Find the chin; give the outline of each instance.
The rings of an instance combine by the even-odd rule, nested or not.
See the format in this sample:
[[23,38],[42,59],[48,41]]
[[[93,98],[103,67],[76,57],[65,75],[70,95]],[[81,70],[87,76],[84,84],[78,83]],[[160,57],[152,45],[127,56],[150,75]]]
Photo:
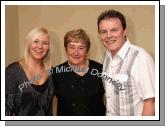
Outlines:
[[38,60],[41,60],[45,57],[43,56],[35,56],[37,57],[33,57]]
[[108,46],[107,49],[109,49],[111,51],[115,51],[117,49],[113,46]]
[[75,62],[71,62],[72,65],[79,65],[81,63]]
[[82,62],[75,61],[70,61],[72,65],[78,65]]

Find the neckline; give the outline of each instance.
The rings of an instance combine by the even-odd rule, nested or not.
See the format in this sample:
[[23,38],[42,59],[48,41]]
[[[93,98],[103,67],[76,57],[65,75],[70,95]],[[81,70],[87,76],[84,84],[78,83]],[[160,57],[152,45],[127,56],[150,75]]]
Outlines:
[[[83,77],[82,78],[86,76],[90,70],[90,60],[88,58],[88,67],[87,65],[88,70],[84,75],[80,75],[75,72],[72,70],[72,72],[75,76],[79,77]],[[67,64],[70,68],[70,66],[68,62],[67,60]]]
[[[25,72],[23,67],[22,66],[18,60],[17,63],[23,74],[27,82],[28,81],[32,81],[30,80],[29,80]],[[38,85],[31,83],[36,86],[41,86],[50,78],[48,77],[42,84]]]
[[32,82],[32,86],[39,87],[43,87],[47,85],[45,84],[49,81],[48,80],[47,78],[46,80],[43,84],[39,85],[33,84]]

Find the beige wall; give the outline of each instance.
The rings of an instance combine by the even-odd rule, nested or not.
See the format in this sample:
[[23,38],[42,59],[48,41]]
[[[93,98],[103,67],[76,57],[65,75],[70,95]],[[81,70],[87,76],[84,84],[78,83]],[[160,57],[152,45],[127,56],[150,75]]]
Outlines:
[[66,56],[63,45],[63,40],[64,34],[68,31],[72,29],[81,28],[85,29],[90,37],[91,43],[91,48],[89,54],[89,58],[102,62],[103,55],[104,51],[104,48],[99,38],[97,30],[97,26],[96,24],[98,15],[103,11],[107,9],[115,9],[121,12],[125,15],[127,21],[128,35],[129,39],[134,43],[146,49],[152,56],[154,59],[155,51],[154,53],[155,35],[155,23],[154,6],[125,6],[121,5],[117,6],[95,6],[91,5],[87,6],[60,6],[53,5],[55,6],[7,6],[6,9],[6,39],[5,43],[6,47],[6,65],[14,61],[23,55],[24,46],[23,44],[25,36],[33,27],[40,26],[46,27],[50,31],[52,38],[54,42],[54,55],[53,59],[54,65],[59,64],[66,60]]
[[19,25],[18,16],[18,7],[16,6],[6,6],[5,11],[5,36],[6,34],[5,39],[5,65],[7,65],[12,62],[17,61],[19,58],[20,51],[19,44],[20,46],[19,39],[19,28],[18,23]]

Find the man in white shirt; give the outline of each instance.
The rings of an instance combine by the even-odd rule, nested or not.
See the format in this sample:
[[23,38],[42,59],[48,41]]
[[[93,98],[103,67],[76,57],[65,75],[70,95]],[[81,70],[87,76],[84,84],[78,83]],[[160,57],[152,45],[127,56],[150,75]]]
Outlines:
[[151,116],[155,116],[155,98],[154,94],[155,90],[154,73],[154,63],[150,55],[143,49],[130,43],[126,36],[127,34],[126,21],[124,15],[119,12],[115,10],[107,10],[109,11],[102,12],[97,21],[98,29],[101,40],[106,50],[103,62],[103,74],[102,76],[105,89],[106,101],[106,115],[111,116]]

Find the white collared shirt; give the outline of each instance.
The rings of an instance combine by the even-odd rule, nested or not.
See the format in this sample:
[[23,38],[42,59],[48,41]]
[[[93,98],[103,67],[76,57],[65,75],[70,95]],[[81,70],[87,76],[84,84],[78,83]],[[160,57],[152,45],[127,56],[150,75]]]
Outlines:
[[154,79],[154,63],[150,55],[143,49],[137,46],[133,45],[127,40],[123,46],[116,55],[112,58],[111,52],[107,50],[106,51],[104,58],[103,65],[103,80],[105,91],[106,99],[107,101],[106,106],[107,110],[106,111],[106,115],[110,115],[114,116],[125,115],[125,116],[132,115],[140,115],[142,114],[143,104],[144,100],[148,98],[154,97],[155,86]]

